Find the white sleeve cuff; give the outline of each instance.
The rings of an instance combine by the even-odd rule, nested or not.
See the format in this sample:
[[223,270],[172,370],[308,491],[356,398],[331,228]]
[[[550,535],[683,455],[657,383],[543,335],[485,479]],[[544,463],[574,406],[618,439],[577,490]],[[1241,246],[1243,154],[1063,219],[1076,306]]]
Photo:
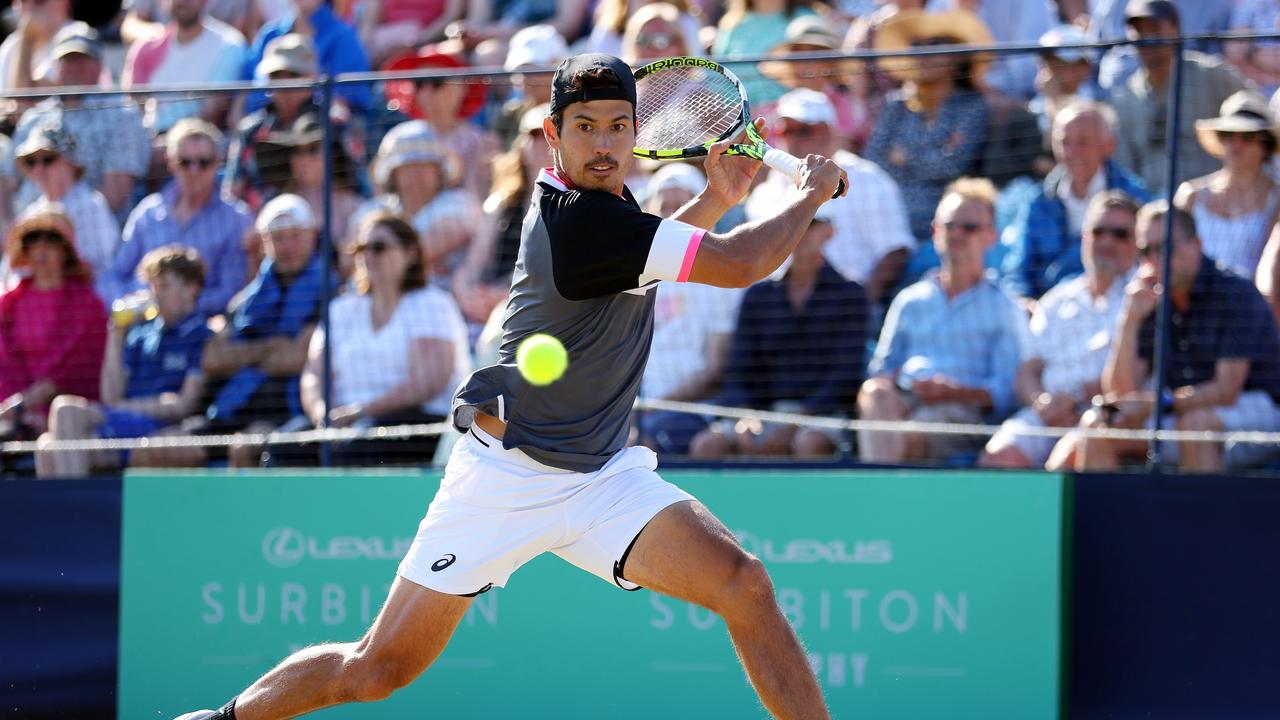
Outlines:
[[667,219],[661,222],[652,241],[644,270],[638,283],[642,287],[656,280],[666,280],[680,282],[685,282],[690,274],[697,250],[706,231],[683,222]]

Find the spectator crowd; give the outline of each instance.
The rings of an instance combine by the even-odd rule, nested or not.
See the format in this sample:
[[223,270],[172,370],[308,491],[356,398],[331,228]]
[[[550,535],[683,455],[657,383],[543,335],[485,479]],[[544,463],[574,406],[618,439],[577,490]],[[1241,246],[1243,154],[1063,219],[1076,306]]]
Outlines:
[[[1143,462],[1146,443],[1098,438],[1088,428],[1153,429],[1280,432],[1280,121],[1280,0],[594,0],[128,0],[114,22],[94,28],[72,17],[71,0],[15,0],[0,57],[0,439],[37,440],[32,468],[41,477],[73,477],[120,466],[316,465],[316,445],[153,446],[128,452],[47,449],[51,441],[221,434],[438,422],[448,416],[452,391],[474,366],[494,362],[528,199],[540,169],[553,163],[544,135],[551,69],[573,52],[609,52],[634,64],[675,55],[716,56],[739,73],[777,148],[834,158],[848,174],[850,193],[823,206],[793,254],[772,277],[743,291],[663,283],[642,397],[836,418],[1000,426],[995,434],[933,432],[930,425],[849,433],[809,425],[638,411],[633,441],[694,458],[781,456],[1092,470]],[[699,164],[638,162],[628,185],[646,211],[667,217],[705,187]],[[1274,445],[1188,441],[1167,443],[1163,457],[1189,471],[1218,472],[1280,461]],[[430,462],[441,449],[434,438],[346,441],[332,448],[337,463]],[[786,176],[763,170],[746,200],[721,220],[722,230],[767,216],[797,190]],[[337,83],[325,98],[318,78],[377,70],[417,71],[426,78]],[[1230,33],[1278,33],[1278,39],[1164,42],[1175,37]],[[1040,46],[1032,53],[968,52],[997,42]],[[249,92],[189,91],[234,80],[255,83]],[[1157,332],[1158,308],[1167,295],[1170,313]],[[1089,45],[1129,39],[1104,51]]]

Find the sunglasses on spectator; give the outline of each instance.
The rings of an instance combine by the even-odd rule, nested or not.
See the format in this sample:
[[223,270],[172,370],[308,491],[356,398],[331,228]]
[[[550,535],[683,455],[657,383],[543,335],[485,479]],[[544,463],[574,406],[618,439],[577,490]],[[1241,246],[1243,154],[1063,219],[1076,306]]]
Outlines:
[[971,234],[989,227],[987,224],[952,221],[947,221],[942,224],[945,229],[949,231],[959,231],[965,234]]
[[804,139],[818,134],[821,129],[820,124],[809,124],[797,122],[789,122],[782,125],[779,129],[778,134],[787,137],[799,139]]
[[65,245],[66,241],[65,237],[60,233],[49,231],[35,231],[24,234],[21,239],[22,249],[27,250],[38,244],[43,243]]
[[641,35],[636,37],[635,44],[637,48],[660,50],[664,50],[675,44],[675,37],[669,34],[656,34],[652,35]]
[[1158,256],[1162,248],[1162,244],[1149,244],[1138,247],[1138,251],[1141,256],[1146,257]]
[[181,169],[189,169],[194,167],[200,170],[206,170],[214,165],[215,159],[211,157],[199,157],[195,158],[185,157],[181,157],[176,161]]
[[1127,241],[1132,237],[1132,232],[1128,227],[1114,226],[1097,226],[1090,229],[1090,233],[1095,239],[1105,236],[1109,236],[1115,240],[1120,241]]
[[60,156],[56,154],[48,153],[40,153],[27,156],[22,158],[22,162],[27,169],[33,169],[37,167],[47,167],[55,163]]
[[318,143],[311,144],[295,147],[293,153],[299,155],[317,155],[321,153],[322,149],[322,145]]
[[1264,133],[1259,131],[1228,131],[1220,130],[1215,133],[1219,140],[1225,142],[1235,139],[1254,142],[1261,142],[1264,138]]
[[381,240],[375,240],[373,241],[364,243],[356,246],[355,251],[358,253],[368,253],[376,256],[380,256],[390,248],[390,244]]
[[933,47],[956,44],[956,40],[948,37],[933,37],[917,40],[912,42],[910,46],[914,48],[929,47]]

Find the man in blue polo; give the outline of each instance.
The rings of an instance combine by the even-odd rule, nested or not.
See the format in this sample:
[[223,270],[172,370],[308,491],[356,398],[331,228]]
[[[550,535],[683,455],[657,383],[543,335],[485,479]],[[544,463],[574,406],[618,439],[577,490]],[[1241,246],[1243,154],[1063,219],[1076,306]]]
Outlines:
[[[378,618],[363,641],[310,647],[290,657],[219,710],[185,714],[188,720],[289,718],[343,702],[381,700],[422,673],[444,648],[475,595],[504,583],[519,566],[548,551],[624,589],[647,588],[710,608],[723,618],[749,678],[767,709],[778,718],[827,719],[824,699],[798,639],[777,605],[767,571],[702,504],[656,475],[656,456],[647,447],[626,447],[629,418],[649,353],[656,283],[662,280],[741,288],[774,271],[798,244],[819,206],[834,195],[844,174],[833,161],[813,154],[802,161],[800,192],[774,215],[718,235],[709,228],[745,195],[760,163],[721,156],[729,142],[714,145],[704,165],[709,187],[668,220],[642,212],[624,183],[634,161],[636,85],[630,69],[616,57],[590,53],[566,59],[554,76],[551,115],[542,124],[556,163],[538,177],[508,301],[499,364],[475,371],[455,394],[453,424],[467,433],[455,446],[446,473]],[[564,376],[550,387],[530,386],[515,367],[516,348],[536,331],[550,333],[563,341],[571,361]]]
[[[196,411],[205,387],[201,361],[204,344],[213,333],[206,326],[206,316],[197,309],[197,300],[204,285],[205,265],[196,251],[175,245],[158,248],[145,255],[137,272],[146,283],[156,316],[146,318],[114,312],[102,370],[101,404],[76,396],[64,395],[54,398],[50,408],[49,429],[40,442],[102,438],[140,438],[174,424]],[[128,457],[114,452],[95,453],[77,450],[38,450],[36,455],[38,476],[66,478],[87,476],[92,468],[115,467]]]

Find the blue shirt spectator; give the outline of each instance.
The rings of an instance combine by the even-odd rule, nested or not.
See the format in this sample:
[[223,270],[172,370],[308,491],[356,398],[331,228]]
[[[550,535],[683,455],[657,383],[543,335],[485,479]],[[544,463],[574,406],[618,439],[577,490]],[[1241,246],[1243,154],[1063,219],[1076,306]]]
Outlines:
[[[325,0],[305,20],[312,30],[311,37],[322,73],[332,75],[347,73],[368,72],[372,67],[354,29],[341,20]],[[282,18],[263,26],[247,52],[242,75],[243,80],[266,80],[256,74],[267,46],[273,39],[297,31],[298,10],[295,4]],[[362,112],[371,106],[371,88],[365,83],[336,85],[334,89],[335,97],[352,108]],[[246,111],[251,112],[266,105],[266,96],[262,93],[254,93],[246,102]]]
[[[1008,247],[1001,267],[1002,281],[1010,291],[1024,297],[1037,298],[1059,283],[1083,273],[1079,233],[1072,233],[1066,203],[1063,199],[1064,185],[1068,180],[1068,170],[1060,165],[1045,178],[1040,194],[1016,216],[1001,241]],[[1141,179],[1109,159],[1103,166],[1105,185],[1102,190],[1120,190],[1131,196],[1137,203],[1145,203],[1151,197]],[[1087,205],[1089,198],[1085,198],[1082,204]]]
[[130,328],[126,336],[123,351],[123,364],[127,372],[127,382],[124,397],[128,399],[157,396],[163,393],[180,391],[188,375],[201,372],[201,359],[205,341],[212,336],[202,312],[196,311],[175,325],[167,325],[160,316]]
[[210,315],[225,313],[228,302],[245,284],[247,272],[245,254],[240,242],[253,220],[243,202],[212,194],[203,208],[184,221],[175,216],[179,190],[175,183],[143,199],[130,215],[123,232],[123,241],[115,257],[113,271],[127,293],[144,288],[135,276],[135,267],[148,251],[165,245],[178,244],[194,248],[206,262],[208,270],[205,286],[198,303],[198,311]]
[[897,374],[899,385],[908,386],[911,380],[939,375],[949,378],[963,386],[985,389],[990,395],[995,416],[1003,416],[1015,407],[1014,380],[1026,333],[1026,316],[991,275],[949,301],[935,273],[903,290],[895,299],[886,314],[880,341],[869,366],[870,375]]

